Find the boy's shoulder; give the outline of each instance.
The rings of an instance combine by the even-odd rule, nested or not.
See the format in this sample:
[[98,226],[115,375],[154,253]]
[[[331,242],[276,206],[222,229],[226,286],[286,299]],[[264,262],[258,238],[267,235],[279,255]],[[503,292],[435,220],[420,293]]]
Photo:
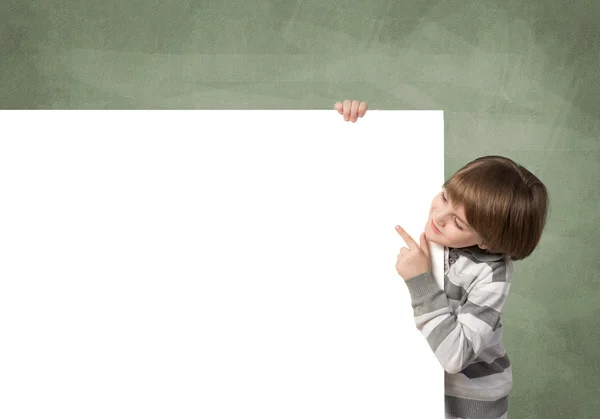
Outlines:
[[472,281],[511,282],[513,270],[512,260],[508,256],[498,253],[490,253],[476,246],[462,248],[449,248],[448,256],[450,265],[454,265],[454,272],[462,276],[465,275],[471,278]]

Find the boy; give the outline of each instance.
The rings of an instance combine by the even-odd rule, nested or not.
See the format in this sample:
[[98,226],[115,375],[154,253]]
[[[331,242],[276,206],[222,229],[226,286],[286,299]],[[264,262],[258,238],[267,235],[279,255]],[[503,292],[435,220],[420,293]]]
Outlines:
[[[445,404],[446,418],[479,419],[508,419],[508,395],[512,387],[512,373],[510,361],[501,342],[502,332],[501,314],[508,294],[513,270],[512,261],[522,260],[531,254],[539,242],[547,217],[548,193],[542,182],[530,172],[510,159],[498,156],[488,156],[474,160],[458,171],[444,184],[440,193],[433,199],[424,231],[420,238],[420,247],[399,225],[395,228],[408,246],[401,249],[397,259],[396,270],[405,281],[409,291],[417,328],[422,332],[445,371]],[[444,245],[445,255],[444,290],[440,290],[433,278],[427,240]],[[367,112],[366,102],[337,102],[334,107],[348,121],[355,122]]]

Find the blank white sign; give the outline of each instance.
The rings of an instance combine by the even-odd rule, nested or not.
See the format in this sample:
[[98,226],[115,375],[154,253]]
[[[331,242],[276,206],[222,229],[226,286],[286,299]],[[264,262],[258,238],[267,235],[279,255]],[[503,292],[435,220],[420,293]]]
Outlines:
[[[0,418],[276,418],[443,418],[443,372],[423,336],[415,328],[408,290],[395,270],[396,256],[404,243],[393,227],[401,224],[417,241],[425,225],[431,201],[443,183],[443,113],[439,111],[371,111],[356,124],[346,123],[336,111],[1,112],[0,118],[4,133],[0,142],[0,285]],[[431,243],[435,277],[442,287],[443,248]]]

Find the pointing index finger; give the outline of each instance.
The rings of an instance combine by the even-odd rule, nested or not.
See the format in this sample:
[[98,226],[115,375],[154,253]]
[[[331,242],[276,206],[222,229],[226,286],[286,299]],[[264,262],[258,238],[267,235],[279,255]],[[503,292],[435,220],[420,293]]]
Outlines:
[[397,225],[396,230],[403,239],[408,247],[411,249],[415,247],[418,247],[418,245],[412,238],[401,226]]

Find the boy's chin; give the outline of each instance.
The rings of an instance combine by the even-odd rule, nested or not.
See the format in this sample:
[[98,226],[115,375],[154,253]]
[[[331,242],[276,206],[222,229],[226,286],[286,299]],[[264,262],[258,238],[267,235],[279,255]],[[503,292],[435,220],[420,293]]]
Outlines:
[[429,224],[431,221],[429,218],[429,220],[425,227],[424,231],[426,235],[427,239],[427,241],[438,244],[444,246],[443,240],[440,239],[440,235],[438,234],[434,231],[433,230]]
[[432,232],[430,228],[429,230],[425,231],[427,237],[427,241],[433,243],[443,246],[449,247],[453,247],[452,245],[447,242],[444,238],[445,237],[440,237],[440,235],[433,232]]
[[429,242],[434,243],[442,246],[446,246],[446,244],[434,238],[429,238],[429,235],[427,238],[428,243]]

